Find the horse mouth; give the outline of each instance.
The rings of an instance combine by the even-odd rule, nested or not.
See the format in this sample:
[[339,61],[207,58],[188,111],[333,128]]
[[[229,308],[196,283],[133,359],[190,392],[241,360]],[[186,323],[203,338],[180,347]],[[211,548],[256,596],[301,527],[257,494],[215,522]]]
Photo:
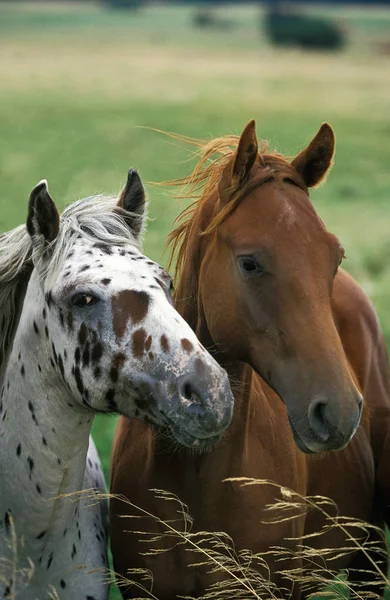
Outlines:
[[294,440],[299,449],[303,452],[307,454],[315,454],[315,451],[311,450],[303,441],[301,437],[298,433],[293,423],[292,419],[288,416],[290,427],[293,434]]
[[220,440],[221,436],[219,435],[215,435],[207,437],[197,436],[194,435],[187,430],[182,428],[174,421],[165,414],[164,413],[165,422],[166,420],[165,427],[169,429],[171,433],[178,442],[183,446],[188,448],[197,449],[204,448],[208,446],[212,447]]

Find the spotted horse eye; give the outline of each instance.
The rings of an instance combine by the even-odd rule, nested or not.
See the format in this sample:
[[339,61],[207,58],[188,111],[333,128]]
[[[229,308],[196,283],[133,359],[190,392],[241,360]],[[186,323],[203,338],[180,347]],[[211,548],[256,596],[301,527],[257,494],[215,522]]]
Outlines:
[[98,298],[90,294],[84,293],[77,293],[72,297],[71,301],[73,306],[76,306],[80,308],[83,308],[91,306],[97,303],[99,300]]

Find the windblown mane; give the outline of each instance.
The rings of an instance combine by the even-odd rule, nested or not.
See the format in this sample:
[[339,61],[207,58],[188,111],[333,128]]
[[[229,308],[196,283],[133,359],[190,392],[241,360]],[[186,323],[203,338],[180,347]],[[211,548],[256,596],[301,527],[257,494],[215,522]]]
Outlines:
[[32,254],[31,239],[27,232],[26,227],[22,225],[6,233],[0,235],[0,355],[0,371],[12,338],[12,334],[19,319],[22,302],[18,299],[22,296],[24,296],[33,267],[31,258]]
[[[277,153],[267,153],[267,142],[259,141],[258,168],[254,177],[249,178],[237,189],[232,191],[230,201],[218,212],[213,211],[209,222],[202,222],[201,216],[206,206],[212,201],[217,202],[218,197],[215,192],[224,169],[233,161],[240,137],[231,135],[205,142],[189,138],[174,137],[196,147],[200,158],[191,174],[183,178],[168,182],[164,185],[182,187],[177,197],[186,200],[194,200],[191,204],[181,212],[174,222],[176,226],[169,236],[167,244],[170,249],[169,266],[177,259],[175,270],[175,281],[179,283],[175,300],[180,303],[185,297],[195,305],[197,296],[199,268],[198,259],[202,237],[215,231],[218,227],[236,208],[241,201],[262,184],[272,179],[288,179],[307,193],[307,188],[302,178],[290,163],[286,157]],[[185,265],[191,266],[185,272]],[[194,322],[189,323],[194,328]]]
[[[83,199],[68,206],[61,216],[59,233],[53,244],[52,253],[48,262],[41,265],[41,272],[48,283],[56,279],[76,237],[82,237],[106,244],[120,245],[129,244],[138,246],[139,242],[135,238],[122,217],[130,215],[123,210],[116,207],[117,197],[95,196]],[[43,260],[40,256],[35,259],[31,239],[24,224],[0,236],[0,371],[5,360],[17,327],[28,283],[35,264]],[[140,215],[131,215],[134,220]]]

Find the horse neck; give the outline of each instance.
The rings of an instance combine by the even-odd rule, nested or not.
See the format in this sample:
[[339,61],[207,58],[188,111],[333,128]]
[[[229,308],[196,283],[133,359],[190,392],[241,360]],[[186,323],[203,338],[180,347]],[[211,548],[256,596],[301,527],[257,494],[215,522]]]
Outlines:
[[[50,341],[45,333],[45,325],[40,307],[44,306],[43,295],[37,282],[31,280],[5,371],[1,392],[0,413],[0,462],[1,466],[0,497],[0,506],[7,504],[18,521],[23,523],[25,518],[25,533],[27,539],[29,529],[46,531],[52,526],[57,532],[63,531],[65,522],[74,516],[75,504],[64,499],[52,501],[60,495],[68,494],[82,489],[92,420],[91,413],[82,408],[76,409],[67,389],[53,367]],[[16,487],[18,491],[17,497],[14,493]]]

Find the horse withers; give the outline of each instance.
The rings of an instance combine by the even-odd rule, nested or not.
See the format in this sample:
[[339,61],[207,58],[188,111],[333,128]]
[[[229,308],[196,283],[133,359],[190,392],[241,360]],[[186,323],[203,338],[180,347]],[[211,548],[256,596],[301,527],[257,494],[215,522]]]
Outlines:
[[[277,487],[261,485],[248,487],[225,479],[241,477],[268,480],[297,493],[328,496],[338,505],[339,514],[381,525],[381,511],[390,501],[385,491],[385,477],[379,477],[375,466],[384,462],[385,439],[390,419],[389,378],[386,349],[376,313],[362,289],[339,267],[345,253],[338,239],[326,229],[310,201],[307,190],[323,181],[332,163],[335,141],[331,126],[324,124],[307,147],[291,161],[279,154],[259,150],[254,121],[249,123],[240,137],[230,136],[208,142],[194,172],[183,181],[188,199],[198,194],[198,200],[185,210],[171,236],[173,250],[178,250],[176,306],[206,347],[213,348],[215,357],[227,370],[235,388],[235,410],[232,425],[222,441],[208,454],[169,453],[162,440],[145,425],[126,419],[119,420],[112,459],[111,490],[131,498],[132,502],[169,523],[173,516],[172,506],[155,498],[147,489],[160,487],[177,495],[188,506],[195,523],[193,531],[225,531],[233,540],[236,550],[245,549],[263,556],[268,565],[263,574],[274,586],[276,597],[303,598],[302,588],[293,582],[301,565],[299,550],[303,539],[334,558],[347,543],[339,526],[318,537],[303,538],[322,529],[324,516],[315,510],[292,519],[280,519],[277,524],[266,524],[268,506],[283,498]],[[186,568],[203,560],[179,544],[168,552],[151,555],[123,519],[130,509],[118,500],[112,503],[112,546],[115,568],[123,576],[129,567],[149,568],[154,574],[153,593],[162,600],[171,600],[179,596],[200,596],[208,590],[217,594],[220,580],[228,577],[221,568]],[[349,567],[351,578],[358,582],[372,575],[354,570],[372,567],[364,553],[352,554],[353,545],[327,565],[326,557],[319,560],[326,569]],[[281,562],[269,549],[285,545],[287,559]],[[139,453],[150,456],[146,468],[137,464],[134,442]],[[265,587],[256,591],[259,597],[269,598],[270,592]],[[157,524],[147,521],[144,530],[153,532]],[[123,588],[123,596],[130,599],[133,590]],[[366,408],[360,424],[363,396]],[[291,578],[280,573],[291,570]]]
[[90,197],[70,205],[60,217],[44,180],[34,188],[30,197],[27,224],[0,236],[1,383],[0,420],[0,596],[30,600],[59,597],[63,600],[102,600],[108,599],[107,571],[107,506],[94,494],[94,490],[106,491],[98,456],[89,434],[96,413],[117,413],[166,427],[180,444],[199,447],[216,440],[228,426],[232,415],[233,399],[226,374],[204,349],[190,328],[172,306],[170,277],[160,266],[142,254],[139,241],[145,218],[145,193],[138,174],[130,169],[127,183],[119,198]]

